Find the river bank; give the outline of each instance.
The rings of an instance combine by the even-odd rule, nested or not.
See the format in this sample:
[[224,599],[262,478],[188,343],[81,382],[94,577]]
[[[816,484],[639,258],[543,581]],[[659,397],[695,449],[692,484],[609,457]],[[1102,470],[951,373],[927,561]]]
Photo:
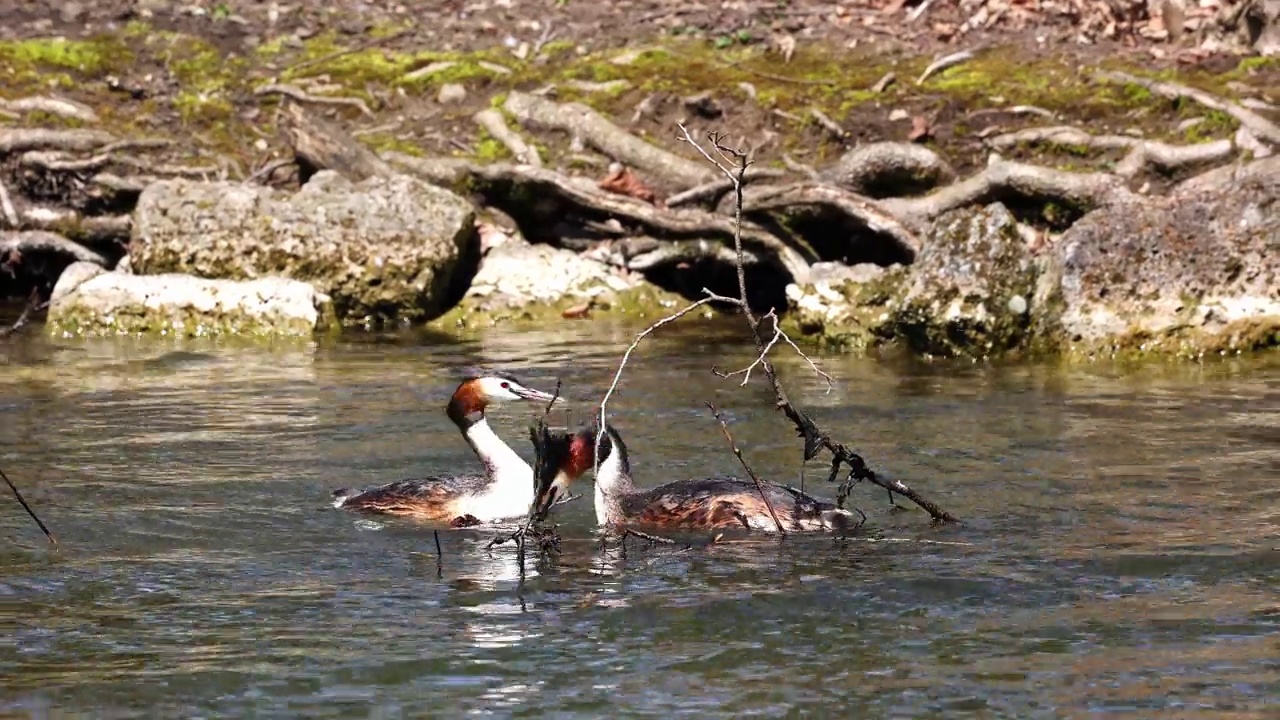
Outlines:
[[1208,15],[1191,13],[1195,41],[1162,37],[1150,18],[1109,29],[1087,18],[1063,23],[1051,13],[958,16],[950,5],[896,27],[919,8],[859,8],[816,2],[715,12],[652,2],[619,5],[605,23],[580,4],[480,3],[464,11],[406,4],[341,13],[242,5],[107,4],[39,17],[6,10],[12,36],[0,41],[0,65],[12,78],[0,110],[0,181],[7,190],[6,222],[27,232],[6,235],[0,289],[10,296],[50,299],[49,332],[307,333],[337,326],[413,323],[461,333],[494,324],[581,321],[611,313],[652,321],[708,289],[735,296],[732,188],[680,133],[706,144],[708,131],[754,151],[744,197],[744,243],[754,306],[778,309],[791,335],[862,353],[893,346],[928,355],[1230,353],[1274,346],[1280,334],[1275,244],[1280,62],[1209,31]]

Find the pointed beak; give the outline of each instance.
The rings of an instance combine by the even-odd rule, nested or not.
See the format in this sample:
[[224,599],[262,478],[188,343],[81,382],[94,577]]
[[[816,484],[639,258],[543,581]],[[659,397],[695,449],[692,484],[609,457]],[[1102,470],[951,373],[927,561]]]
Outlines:
[[510,390],[523,400],[541,402],[545,403],[556,399],[563,403],[563,400],[556,398],[552,395],[541,391],[526,387],[513,385]]
[[553,481],[535,499],[532,510],[533,517],[540,520],[544,518],[557,501],[568,496],[567,487],[568,483],[563,473],[559,473]]

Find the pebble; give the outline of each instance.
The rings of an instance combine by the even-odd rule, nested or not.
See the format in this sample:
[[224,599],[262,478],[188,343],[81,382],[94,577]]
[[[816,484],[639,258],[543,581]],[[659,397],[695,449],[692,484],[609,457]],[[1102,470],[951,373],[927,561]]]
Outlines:
[[437,95],[437,101],[441,104],[451,104],[460,102],[466,98],[467,94],[466,88],[459,84],[453,83],[445,83],[440,88]]

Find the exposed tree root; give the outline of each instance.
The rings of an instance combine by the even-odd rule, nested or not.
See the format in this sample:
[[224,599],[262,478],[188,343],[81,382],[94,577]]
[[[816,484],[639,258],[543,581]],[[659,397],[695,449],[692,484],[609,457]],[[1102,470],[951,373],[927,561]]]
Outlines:
[[879,201],[881,207],[908,226],[923,229],[935,218],[949,211],[969,205],[1013,198],[1058,202],[1082,210],[1094,209],[1111,201],[1134,196],[1117,175],[1105,173],[1076,173],[1005,161],[997,161],[977,174],[919,198],[894,198]]
[[132,226],[132,219],[130,215],[114,215],[86,216],[73,210],[61,208],[57,209],[40,206],[31,206],[19,212],[21,227],[26,230],[41,230],[59,233],[82,243],[91,243],[96,246],[107,245],[128,239]]
[[536,167],[543,167],[543,162],[536,148],[526,143],[522,137],[508,127],[502,114],[494,108],[487,108],[476,113],[473,118],[487,133],[500,142],[509,150],[519,163],[527,164]]
[[1235,103],[1215,96],[1205,91],[1176,83],[1151,80],[1121,72],[1109,71],[1098,71],[1097,77],[1110,82],[1138,85],[1158,95],[1171,99],[1188,98],[1210,109],[1227,113],[1238,121],[1260,139],[1275,145],[1280,145],[1280,127],[1254,112]]
[[504,109],[523,125],[565,132],[625,165],[638,169],[668,184],[684,187],[688,187],[712,181],[714,175],[698,163],[644,141],[621,128],[591,108],[580,103],[559,104],[528,93],[511,92],[504,103]]
[[[726,243],[733,238],[734,230],[732,218],[692,208],[667,209],[627,196],[602,191],[590,180],[567,176],[550,170],[519,165],[501,164],[482,165],[418,158],[389,151],[382,156],[388,161],[431,182],[447,181],[452,184],[465,177],[472,188],[488,187],[482,191],[487,201],[514,218],[529,218],[530,210],[527,201],[521,200],[522,206],[514,206],[512,196],[534,197],[559,219],[564,217],[564,204],[577,215],[597,219],[615,219],[634,228],[634,234],[674,239],[719,238]],[[774,259],[795,282],[806,283],[810,260],[769,232],[757,225],[746,222],[742,230],[742,237],[747,246]],[[525,192],[511,193],[511,186],[520,186]]]
[[1082,147],[1098,150],[1129,149],[1128,155],[1116,166],[1115,174],[1124,178],[1132,178],[1151,167],[1166,173],[1173,172],[1192,166],[1224,161],[1236,152],[1235,144],[1229,139],[1190,145],[1177,145],[1125,136],[1109,135],[1093,135],[1082,130],[1067,126],[1026,129],[997,136],[986,141],[997,150],[1007,150],[1021,144],[1055,144]]
[[[665,205],[670,208],[693,204],[701,204],[711,207],[717,205],[722,198],[733,190],[733,184],[723,178],[702,184],[668,197],[665,201]],[[778,170],[752,168],[752,172],[748,173],[746,177],[747,182],[781,178],[786,176],[785,172]]]
[[374,114],[363,100],[358,98],[315,95],[310,94],[295,86],[284,84],[269,84],[256,89],[254,94],[260,96],[275,94],[286,96],[301,103],[323,104],[353,107],[359,110],[363,114],[369,117],[374,117]]
[[743,213],[755,213],[765,211],[784,211],[792,208],[806,206],[819,206],[834,210],[874,233],[888,236],[897,244],[902,253],[912,259],[920,248],[920,243],[914,234],[875,202],[833,186],[808,182],[779,186],[759,186],[747,189],[744,193]]
[[222,169],[211,166],[191,166],[161,163],[152,163],[132,157],[103,152],[87,157],[76,158],[57,151],[30,151],[23,154],[18,161],[21,166],[37,168],[52,172],[90,172],[100,170],[112,164],[128,167],[161,176],[170,176],[204,178],[218,175]]
[[287,102],[285,109],[289,132],[296,159],[303,170],[300,179],[303,183],[311,174],[322,169],[331,169],[357,182],[369,177],[389,175],[392,169],[374,153],[337,126],[310,113],[298,102]]
[[1174,188],[1174,194],[1213,192],[1221,192],[1233,186],[1270,179],[1280,185],[1280,155],[1244,163],[1239,163],[1213,169],[1184,181]]
[[891,142],[875,142],[863,145],[846,153],[833,165],[817,173],[820,179],[859,194],[874,198],[907,195],[926,191],[955,178],[955,172],[948,163],[930,149],[913,143]]
[[17,250],[20,256],[33,256],[39,254],[48,254],[62,256],[68,264],[75,261],[91,262],[105,267],[108,263],[107,259],[100,254],[66,238],[56,233],[37,230],[33,231],[0,232],[0,257]]
[[32,96],[10,100],[0,98],[0,110],[11,112],[19,115],[34,112],[41,112],[69,119],[92,123],[98,122],[99,118],[96,112],[86,105],[70,99],[54,96]]
[[79,129],[9,128],[2,128],[0,132],[0,154],[8,154],[33,150],[60,150],[70,152],[82,152],[94,150],[113,142],[115,138],[109,133],[97,130]]

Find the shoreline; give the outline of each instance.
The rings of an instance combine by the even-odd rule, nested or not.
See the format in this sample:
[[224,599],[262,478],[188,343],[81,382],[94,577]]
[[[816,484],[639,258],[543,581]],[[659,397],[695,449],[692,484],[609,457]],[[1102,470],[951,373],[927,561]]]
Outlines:
[[[725,258],[713,241],[727,242],[732,209],[724,187],[689,194],[690,187],[715,183],[715,172],[675,136],[683,122],[696,134],[716,129],[755,147],[755,208],[787,224],[744,233],[761,273],[752,284],[767,306],[795,308],[794,285],[810,293],[810,267],[856,270],[862,265],[911,267],[947,213],[997,202],[1009,205],[1030,257],[1038,262],[1078,220],[1120,196],[1163,197],[1211,169],[1269,156],[1275,117],[1271,87],[1280,87],[1280,58],[1217,56],[1182,74],[1128,65],[1099,48],[1072,48],[1055,57],[1035,42],[996,44],[926,73],[936,55],[871,53],[864,46],[834,54],[817,40],[780,48],[776,43],[676,39],[605,52],[560,36],[536,46],[444,52],[394,50],[413,40],[413,31],[373,25],[356,34],[262,35],[247,51],[224,54],[228,37],[198,39],[131,18],[110,35],[81,40],[40,38],[0,41],[0,60],[20,81],[5,91],[10,151],[0,170],[23,229],[55,230],[115,266],[136,233],[133,209],[145,188],[166,176],[190,183],[209,176],[292,194],[313,166],[360,160],[337,171],[356,179],[390,171],[413,175],[476,203],[477,234],[507,235],[513,265],[550,261],[580,274],[583,287],[540,288],[533,277],[503,304],[463,294],[453,305],[433,299],[428,324],[448,333],[455,323],[537,322],[621,311],[648,316],[723,280]],[[462,241],[458,287],[491,260],[467,259],[473,241],[486,259],[495,245],[482,238]],[[1169,100],[1169,78],[1210,98]],[[843,238],[816,231],[814,223],[841,223]],[[41,141],[14,142],[15,132],[46,130]],[[301,139],[335,143],[317,152],[298,146]],[[29,280],[50,292],[58,274]],[[1072,66],[1062,59],[1092,56],[1092,66]],[[988,166],[994,153],[1006,164],[995,173]],[[583,272],[582,257],[605,269]],[[63,100],[36,107],[31,98]],[[189,270],[171,265],[143,272]]]

